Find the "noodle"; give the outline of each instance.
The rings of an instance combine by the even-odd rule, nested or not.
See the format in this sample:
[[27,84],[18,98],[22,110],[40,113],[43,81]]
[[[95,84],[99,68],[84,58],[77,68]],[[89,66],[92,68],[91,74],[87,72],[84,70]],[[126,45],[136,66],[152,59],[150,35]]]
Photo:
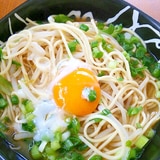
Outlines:
[[[6,95],[9,105],[1,114],[1,121],[7,116],[10,120],[14,121],[13,124],[15,131],[14,139],[17,140],[28,138],[34,139],[35,134],[33,132],[25,131],[19,126],[26,122],[25,113],[23,106],[23,100],[26,99],[30,100],[33,104],[35,110],[37,109],[39,104],[43,101],[47,102],[53,99],[50,86],[54,86],[56,77],[61,76],[60,72],[66,75],[74,70],[74,61],[79,60],[89,66],[95,75],[100,85],[101,93],[101,99],[97,108],[93,113],[83,116],[76,116],[80,123],[80,131],[77,137],[89,147],[82,153],[86,160],[95,155],[99,155],[108,160],[127,159],[131,148],[135,148],[135,143],[139,137],[146,134],[149,129],[153,128],[153,125],[159,120],[160,112],[160,105],[159,101],[155,96],[156,91],[158,90],[157,79],[150,74],[148,70],[144,70],[143,77],[132,77],[129,61],[127,59],[124,53],[125,51],[115,38],[108,34],[99,32],[96,24],[97,22],[93,19],[89,22],[85,22],[89,27],[89,31],[85,32],[79,29],[81,22],[56,23],[52,17],[49,17],[49,23],[40,25],[28,19],[28,23],[33,25],[9,37],[3,49],[3,59],[0,65],[0,74],[10,81],[13,87],[13,92],[11,93],[18,96],[20,100],[19,105],[12,105],[8,95]],[[103,46],[103,42],[100,42],[98,48],[104,55],[100,58],[93,58],[92,51],[90,44],[96,39],[100,39],[100,38],[113,47],[112,51],[105,50]],[[51,109],[47,110],[47,108],[42,110],[41,115],[45,117],[45,120],[49,120],[53,113]],[[133,116],[128,116],[128,111],[130,107],[136,107],[141,109],[139,113]],[[68,45],[69,41],[77,40],[78,44],[75,52],[73,54]],[[43,141],[39,146],[39,151],[43,153],[49,142],[47,141]],[[70,116],[74,116],[64,112],[58,112],[57,114],[60,118]],[[123,31],[140,38],[137,34],[124,27]],[[107,115],[101,114],[101,112],[106,109],[111,112]],[[13,60],[20,64],[20,68],[14,65]],[[43,118],[39,120],[42,125],[42,130],[44,125]],[[68,70],[66,67],[70,62],[72,67]],[[128,141],[132,142],[131,146],[125,145]],[[106,74],[102,76],[97,75],[102,72]],[[66,126],[64,124],[61,131],[64,131]],[[146,47],[144,42],[140,39],[141,43]],[[141,61],[138,66],[142,66]],[[140,127],[136,127],[139,123]],[[134,60],[133,56],[131,59]]]

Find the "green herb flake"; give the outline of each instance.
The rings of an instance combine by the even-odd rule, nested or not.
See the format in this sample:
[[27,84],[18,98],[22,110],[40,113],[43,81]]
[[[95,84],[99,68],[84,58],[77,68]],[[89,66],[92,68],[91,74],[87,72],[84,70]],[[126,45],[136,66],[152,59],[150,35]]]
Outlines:
[[90,89],[88,97],[89,102],[92,102],[96,100],[97,96],[96,91],[91,89]]
[[124,78],[123,77],[119,77],[117,80],[120,82],[124,81]]
[[135,146],[139,148],[140,149],[142,149],[146,144],[149,140],[146,136],[143,135],[139,137],[135,144]]
[[35,128],[35,125],[33,121],[29,121],[31,122],[23,123],[22,124],[22,129],[26,131],[33,132]]
[[76,135],[74,134],[78,134],[80,127],[80,123],[77,118],[74,118],[70,119],[68,126],[68,130],[72,133],[70,134]]
[[11,95],[11,103],[14,105],[18,105],[19,103],[19,99],[17,95]]
[[132,143],[131,139],[130,141],[129,139],[127,142],[126,140],[126,145],[127,147],[131,147]]
[[100,77],[104,76],[105,74],[105,72],[104,71],[100,71],[97,76]]
[[89,27],[85,24],[81,24],[79,28],[84,31],[87,32],[89,29]]
[[96,25],[99,30],[103,30],[105,26],[105,24],[101,22],[97,22],[97,24]]
[[70,50],[72,53],[76,51],[76,48],[79,43],[77,40],[72,40],[74,41],[70,41],[68,44],[68,46]]
[[61,14],[54,16],[54,18],[55,22],[60,23],[66,23],[68,21],[73,21],[73,19],[69,17],[68,16],[63,14]]
[[99,43],[96,39],[94,42],[93,40],[90,44],[91,48],[98,47]]
[[12,60],[12,64],[17,65],[15,66],[20,67],[22,65],[20,63],[14,60]]
[[127,111],[127,115],[130,116],[132,116],[137,115],[141,110],[142,112],[143,107],[141,106],[137,107],[129,107]]
[[13,89],[12,86],[11,82],[9,81],[1,75],[0,76],[0,93],[4,93],[5,94],[10,95]]
[[0,109],[3,109],[7,107],[8,105],[8,101],[4,98],[0,98]]
[[111,111],[108,109],[103,109],[102,111],[102,115],[108,116],[107,115],[111,114]]
[[143,71],[147,69],[147,67],[145,66],[140,67],[139,64],[138,60],[132,60],[134,59],[130,60],[129,64],[130,66],[131,73],[132,77],[140,76],[143,77],[144,75],[143,76]]
[[102,58],[103,56],[103,52],[98,49],[98,47],[94,47],[92,50],[93,57],[96,58]]
[[91,160],[102,160],[103,159],[102,156],[99,155],[95,155],[90,158],[88,159]]

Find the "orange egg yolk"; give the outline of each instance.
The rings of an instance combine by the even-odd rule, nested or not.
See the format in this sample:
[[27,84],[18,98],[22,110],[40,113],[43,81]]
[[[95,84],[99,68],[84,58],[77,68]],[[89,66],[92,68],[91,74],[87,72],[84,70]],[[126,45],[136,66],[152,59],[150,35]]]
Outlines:
[[[100,87],[98,82],[93,72],[88,69],[84,68],[79,68],[77,69],[65,76],[56,83],[53,88],[53,97],[57,105],[62,108],[66,111],[70,113],[75,115],[80,116],[86,115],[93,112],[97,107],[99,103],[101,94]],[[89,91],[91,91],[95,94],[91,95],[91,99],[88,99],[89,93]]]

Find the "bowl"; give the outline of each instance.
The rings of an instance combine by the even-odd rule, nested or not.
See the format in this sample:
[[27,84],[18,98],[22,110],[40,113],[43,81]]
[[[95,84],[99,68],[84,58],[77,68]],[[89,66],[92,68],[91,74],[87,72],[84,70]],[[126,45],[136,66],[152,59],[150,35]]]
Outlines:
[[[33,20],[37,20],[42,21],[46,20],[49,15],[62,13],[67,15],[71,10],[81,11],[81,15],[82,15],[88,12],[92,12],[94,18],[97,20],[109,23],[118,24],[123,24],[124,27],[131,28],[145,41],[148,51],[155,59],[160,60],[160,23],[155,20],[146,14],[130,4],[122,0],[99,0],[101,1],[93,0],[36,0],[29,0],[24,3],[6,16],[0,20],[0,40],[4,42],[7,40],[10,35],[9,24],[9,18],[12,26],[13,34],[23,29],[26,26],[13,15],[16,13],[21,17],[25,19],[27,17]],[[150,141],[145,148],[142,155],[139,159],[143,160],[156,160],[160,159],[160,153],[159,149],[160,145],[160,122],[155,127],[156,133],[154,137]],[[20,155],[16,151],[16,159],[21,160],[26,159]],[[6,155],[10,151],[4,150]],[[5,157],[4,155],[0,155],[0,159],[4,159],[1,157]]]

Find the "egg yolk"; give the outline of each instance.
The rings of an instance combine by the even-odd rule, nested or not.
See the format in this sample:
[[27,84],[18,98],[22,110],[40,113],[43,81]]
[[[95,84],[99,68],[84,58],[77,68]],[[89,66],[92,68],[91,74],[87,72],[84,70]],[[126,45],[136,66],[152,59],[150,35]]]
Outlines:
[[57,105],[62,108],[66,111],[70,113],[78,116],[82,116],[93,112],[95,110],[99,103],[101,94],[100,87],[98,82],[92,71],[88,70],[90,69],[83,68],[79,68],[77,69],[65,76],[56,83],[53,87],[53,97]]

